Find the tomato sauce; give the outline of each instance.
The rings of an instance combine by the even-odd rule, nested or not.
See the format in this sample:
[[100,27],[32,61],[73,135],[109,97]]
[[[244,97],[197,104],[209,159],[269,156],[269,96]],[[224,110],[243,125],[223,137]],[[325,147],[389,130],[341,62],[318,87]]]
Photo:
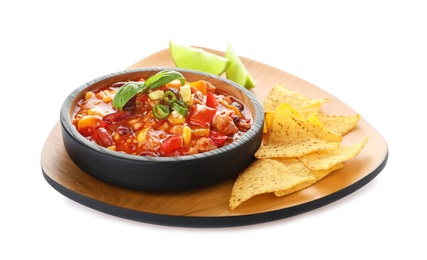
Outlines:
[[202,80],[193,82],[188,82],[183,85],[175,80],[155,90],[144,93],[139,93],[126,103],[124,107],[120,110],[113,107],[112,102],[116,93],[126,82],[118,82],[86,93],[78,103],[74,112],[73,123],[81,135],[99,145],[115,151],[144,156],[178,156],[194,154],[205,152],[224,146],[236,140],[243,134],[250,129],[253,121],[251,114],[242,102],[233,97],[219,91],[211,83]]

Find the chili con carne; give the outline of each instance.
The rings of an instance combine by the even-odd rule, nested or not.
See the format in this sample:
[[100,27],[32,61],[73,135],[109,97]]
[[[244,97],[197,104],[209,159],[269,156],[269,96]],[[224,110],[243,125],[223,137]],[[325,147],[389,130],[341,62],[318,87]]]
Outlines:
[[[251,128],[252,117],[250,112],[243,103],[234,97],[218,91],[215,86],[206,81],[186,82],[177,74],[167,72],[149,81],[144,79],[133,81],[110,84],[84,94],[83,98],[78,102],[73,117],[73,123],[81,134],[98,145],[120,152],[137,155],[148,156],[179,156],[200,153],[221,147],[238,139]],[[112,102],[118,93],[125,93],[126,97],[121,96],[116,99],[117,103]],[[169,86],[169,81],[178,80]],[[161,76],[166,75],[168,80]],[[181,86],[178,90],[176,86]]]

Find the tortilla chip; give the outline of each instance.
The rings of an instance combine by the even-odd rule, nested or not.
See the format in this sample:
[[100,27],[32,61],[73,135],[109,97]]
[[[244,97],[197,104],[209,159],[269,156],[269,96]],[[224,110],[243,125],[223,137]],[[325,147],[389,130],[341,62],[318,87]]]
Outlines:
[[331,132],[335,133],[335,134],[343,136],[352,130],[356,125],[360,118],[359,114],[351,116],[330,115],[319,113],[318,115],[319,119],[325,126]]
[[342,168],[344,167],[343,163],[338,163],[327,169],[323,170],[310,170],[313,177],[314,176],[317,180],[318,181],[322,179],[328,175],[332,172]]
[[229,206],[232,210],[234,209],[244,202],[257,195],[274,192],[278,190],[286,190],[299,185],[309,185],[307,183],[312,183],[315,178],[298,175],[294,173],[283,164],[277,161],[271,159],[255,160],[245,171],[238,176],[233,186],[229,202]]
[[265,111],[264,116],[264,124],[263,133],[268,133],[271,129],[272,123],[275,113],[274,111]]
[[289,169],[293,172],[306,176],[310,176],[311,175],[311,171],[306,167],[304,165],[298,157],[292,157],[284,158],[286,157],[283,157],[279,158],[275,158],[273,159],[283,164]]
[[318,112],[320,108],[321,104],[322,104],[328,101],[327,99],[312,99],[308,97],[297,92],[292,91],[288,89],[282,85],[276,84],[272,89],[270,93],[264,101],[263,106],[266,111],[270,110],[273,111],[282,103],[288,103],[294,107],[299,111],[304,112],[301,114],[309,114]]
[[284,145],[268,145],[262,146],[255,152],[254,156],[259,159],[273,158],[280,157],[298,157],[306,155],[311,153],[314,151],[323,151],[336,150],[341,144],[337,142],[327,142],[317,138],[302,140],[297,143]]
[[312,170],[323,170],[328,169],[337,164],[353,158],[358,155],[369,139],[364,139],[363,141],[357,144],[350,146],[342,146],[336,150],[324,151],[317,151],[300,157],[300,159],[304,164],[307,167]]
[[304,165],[299,159],[295,157],[290,157],[292,158],[277,158],[273,159],[285,165],[288,169],[292,171],[293,174],[300,176],[303,178],[307,178],[307,182],[302,182],[292,186],[286,189],[278,190],[277,190],[273,193],[278,197],[284,196],[306,188],[310,186],[316,182],[317,180],[311,173],[311,171],[306,167]]
[[310,128],[310,131],[314,133],[315,135],[323,140],[333,142],[341,142],[342,140],[342,136],[333,132],[332,132],[322,123],[317,114],[311,114],[307,119],[308,124]]
[[310,104],[303,107],[300,107],[299,110],[300,114],[302,115],[306,118],[310,116],[311,114],[315,114],[319,113],[320,109],[322,104],[326,102],[327,101],[323,102],[322,100],[317,100]]
[[320,112],[321,105],[328,101],[327,99],[313,99],[299,93],[290,90],[277,83],[263,103],[265,113],[263,142],[260,148],[255,153],[256,160],[243,172],[239,175],[233,186],[229,204],[230,209],[234,209],[242,203],[259,194],[272,193],[279,197],[305,189],[324,178],[334,171],[344,167],[343,162],[357,156],[366,143],[367,139],[360,143],[352,146],[341,147],[342,137],[355,127],[361,115],[347,116],[327,115]]
[[[268,132],[268,138],[255,154],[255,157],[259,159],[278,157],[297,157],[308,154],[314,151],[319,151],[337,149],[339,146],[340,137],[336,138],[337,142],[329,141],[333,138],[323,138],[328,132],[326,128],[319,122],[308,122],[297,110],[287,103],[283,103],[277,108],[275,112],[267,112],[268,118],[266,121]],[[335,134],[329,133],[332,136],[337,137]]]
[[343,163],[339,163],[326,170],[311,170],[304,165],[298,158],[276,158],[275,160],[282,163],[287,167],[294,173],[298,175],[303,176],[307,178],[311,178],[311,182],[304,183],[300,185],[296,185],[287,189],[274,191],[274,194],[279,197],[287,195],[292,193],[306,188],[312,185],[325,177],[330,173],[343,167]]

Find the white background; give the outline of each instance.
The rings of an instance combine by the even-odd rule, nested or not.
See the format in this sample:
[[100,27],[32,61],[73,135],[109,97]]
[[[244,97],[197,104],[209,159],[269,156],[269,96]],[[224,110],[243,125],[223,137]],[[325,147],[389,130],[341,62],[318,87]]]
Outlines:
[[[262,259],[382,259],[426,259],[425,240],[427,229],[426,199],[427,173],[426,165],[425,96],[427,64],[427,10],[422,1],[222,1],[65,1],[18,1],[1,1],[0,8],[0,108],[1,171],[0,176],[0,215],[1,259],[123,259],[141,259],[145,257],[203,259],[257,258]],[[59,118],[59,110],[64,99],[75,88],[96,77],[121,70],[158,51],[167,48],[169,40],[221,50],[230,42],[239,55],[267,64],[302,78],[336,96],[362,115],[387,141],[390,153],[386,167],[373,181],[354,193],[325,207],[297,216],[263,224],[230,228],[206,229],[169,227],[130,221],[96,211],[71,200],[54,190],[43,178],[40,163],[41,152],[47,137]]]

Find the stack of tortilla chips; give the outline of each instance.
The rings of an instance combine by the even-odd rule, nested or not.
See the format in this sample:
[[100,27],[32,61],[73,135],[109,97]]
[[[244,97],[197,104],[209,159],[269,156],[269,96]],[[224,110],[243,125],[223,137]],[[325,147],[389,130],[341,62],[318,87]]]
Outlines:
[[358,155],[366,143],[367,139],[350,146],[342,146],[341,142],[344,135],[354,128],[360,118],[360,115],[347,116],[322,114],[320,111],[321,105],[328,101],[327,99],[312,99],[304,95],[290,90],[279,84],[276,84],[264,102],[265,116],[264,132],[265,138],[263,144],[255,154],[256,160],[243,172],[239,175],[233,186],[229,206],[233,210],[244,202],[257,195],[271,192],[280,197],[303,189],[310,186],[334,171],[343,167],[343,162],[353,158]]

